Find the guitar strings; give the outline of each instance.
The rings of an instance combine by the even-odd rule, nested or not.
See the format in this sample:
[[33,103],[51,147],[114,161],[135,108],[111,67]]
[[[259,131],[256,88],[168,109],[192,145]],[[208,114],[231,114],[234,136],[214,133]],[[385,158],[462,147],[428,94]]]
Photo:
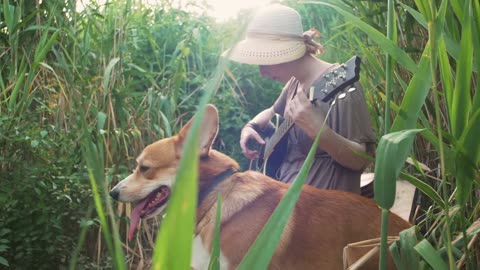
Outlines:
[[322,132],[326,124],[332,110],[332,109],[336,102],[337,98],[341,93],[340,91],[334,98],[332,102],[330,103],[329,108],[326,115],[322,125],[320,129],[320,132]]

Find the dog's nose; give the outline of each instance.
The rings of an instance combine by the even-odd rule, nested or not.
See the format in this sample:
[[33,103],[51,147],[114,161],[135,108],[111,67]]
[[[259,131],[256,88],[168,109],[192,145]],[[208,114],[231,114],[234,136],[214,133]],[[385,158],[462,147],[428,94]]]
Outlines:
[[116,189],[112,189],[109,193],[112,198],[116,200],[118,200],[119,195],[119,191]]

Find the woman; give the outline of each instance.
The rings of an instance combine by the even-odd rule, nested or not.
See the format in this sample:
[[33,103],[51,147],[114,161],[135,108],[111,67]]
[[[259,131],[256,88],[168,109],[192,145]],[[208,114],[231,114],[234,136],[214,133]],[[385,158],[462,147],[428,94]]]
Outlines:
[[[246,38],[223,54],[231,60],[242,63],[259,65],[260,75],[286,84],[281,94],[272,106],[262,111],[242,128],[240,140],[240,145],[245,156],[251,159],[257,158],[258,153],[247,146],[248,140],[255,140],[261,144],[265,143],[258,131],[265,128],[275,113],[291,119],[295,124],[288,134],[288,142],[287,153],[275,177],[283,182],[292,183],[304,162],[313,141],[322,127],[330,104],[318,102],[312,104],[305,93],[305,89],[316,86],[325,74],[339,66],[339,64],[326,62],[314,56],[323,50],[321,45],[312,40],[319,33],[312,29],[304,33],[299,13],[293,9],[282,5],[272,5],[257,12],[248,26]],[[370,161],[358,153],[372,154],[375,138],[370,122],[366,104],[361,87],[357,82],[341,99],[337,99],[330,113],[323,130],[315,158],[306,181],[307,184],[324,189],[339,189],[360,194],[360,175]]]

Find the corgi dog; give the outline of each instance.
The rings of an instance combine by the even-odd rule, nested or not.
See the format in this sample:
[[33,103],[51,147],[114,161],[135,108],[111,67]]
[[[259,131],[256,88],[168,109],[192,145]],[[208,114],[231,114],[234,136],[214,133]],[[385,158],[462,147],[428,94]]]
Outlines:
[[[220,257],[220,268],[235,270],[290,186],[255,171],[240,172],[238,163],[233,159],[213,149],[212,145],[218,133],[219,121],[217,109],[212,105],[207,105],[200,132],[200,144],[197,217],[191,265],[193,269],[207,269],[214,235],[217,193],[222,194],[220,241],[221,252]],[[343,258],[344,247],[351,243],[380,237],[381,211],[372,200],[353,193],[333,190],[321,190],[310,186],[304,185],[296,206],[285,228],[269,265],[269,269],[314,269],[333,270],[344,269]],[[131,228],[128,236],[131,238],[140,220],[150,218],[162,213],[168,200],[171,189],[174,184],[181,155],[186,137],[192,122],[191,119],[180,131],[178,135],[160,140],[146,147],[137,159],[137,166],[134,172],[116,185],[110,192],[112,198],[119,201],[137,203],[131,215]],[[406,221],[391,212],[389,219],[389,235],[397,235],[401,231],[412,226]],[[376,262],[373,258],[361,269],[378,269],[378,255]]]

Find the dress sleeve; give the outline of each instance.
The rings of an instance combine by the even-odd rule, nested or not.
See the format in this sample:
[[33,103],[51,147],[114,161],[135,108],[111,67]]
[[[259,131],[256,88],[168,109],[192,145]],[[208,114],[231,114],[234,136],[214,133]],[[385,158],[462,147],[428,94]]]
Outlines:
[[367,151],[376,141],[376,137],[373,131],[369,114],[362,86],[357,82],[352,86],[345,89],[343,98],[342,95],[337,96],[336,103],[332,109],[332,115],[329,119],[329,126],[339,134],[348,139],[360,143],[367,143]]

